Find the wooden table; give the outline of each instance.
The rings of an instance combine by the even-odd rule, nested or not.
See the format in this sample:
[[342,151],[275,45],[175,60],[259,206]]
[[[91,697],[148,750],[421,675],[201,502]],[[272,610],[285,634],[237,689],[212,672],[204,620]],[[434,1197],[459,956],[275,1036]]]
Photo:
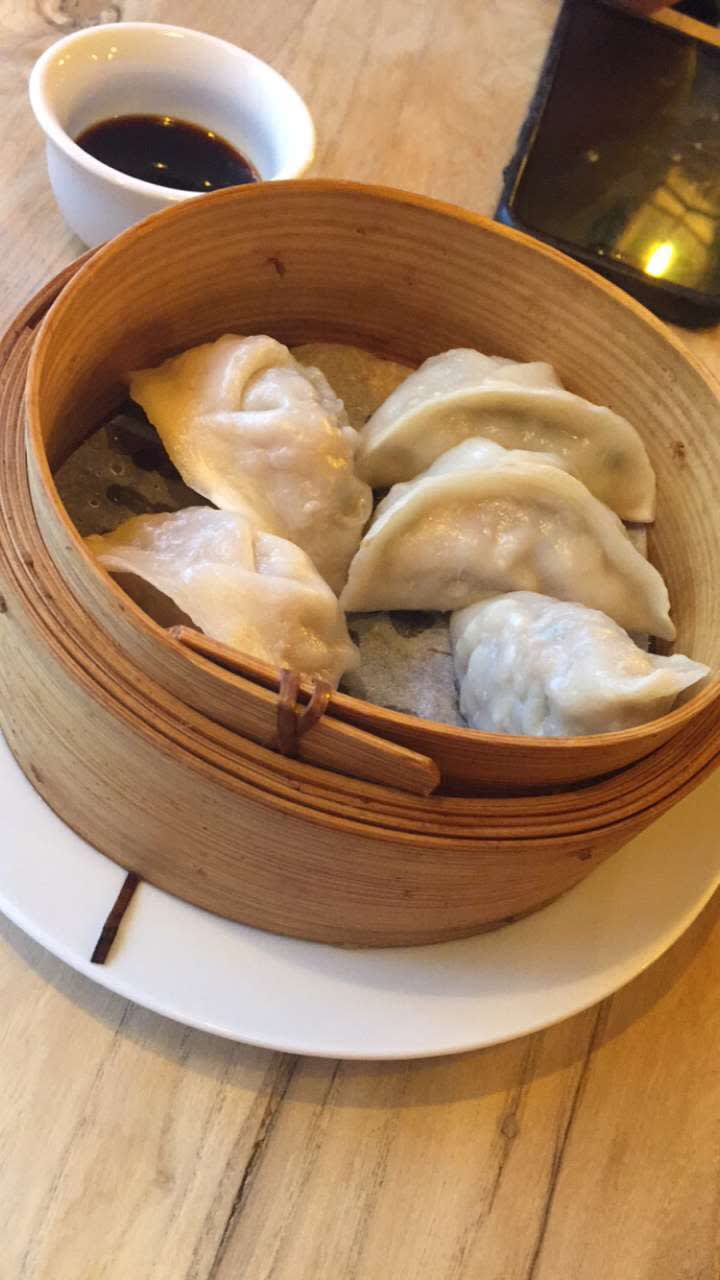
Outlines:
[[[0,1280],[505,1280],[717,1280],[720,1275],[720,904],[717,898],[686,936],[653,968],[612,999],[554,1029],[492,1050],[424,1063],[369,1065],[297,1059],[226,1043],[155,1017],[77,976],[5,922],[1,925],[0,1144]],[[81,250],[60,221],[47,185],[41,142],[25,100],[26,77],[34,60],[53,38],[89,21],[148,18],[191,24],[239,42],[276,65],[305,95],[320,127],[316,173],[398,184],[490,212],[558,10],[558,0],[238,0],[117,0],[0,0],[0,122],[5,182],[0,193],[4,320],[41,283]],[[692,341],[720,369],[713,334]]]

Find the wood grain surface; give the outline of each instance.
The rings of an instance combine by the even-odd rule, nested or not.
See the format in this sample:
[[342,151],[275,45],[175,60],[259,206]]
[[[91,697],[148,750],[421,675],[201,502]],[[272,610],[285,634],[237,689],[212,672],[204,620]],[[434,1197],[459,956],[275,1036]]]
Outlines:
[[[432,1280],[717,1280],[720,1275],[720,1069],[720,902],[717,898],[681,941],[649,971],[603,1005],[542,1034],[462,1058],[385,1066],[297,1060],[212,1039],[144,1012],[73,973],[5,922],[0,930],[0,1279],[8,1280]],[[320,127],[316,173],[394,183],[490,212],[558,9],[557,0],[450,0],[443,6],[412,0],[235,0],[119,0],[0,0],[0,126],[5,180],[0,191],[3,321],[41,284],[81,250],[62,224],[47,187],[41,145],[24,98],[31,63],[54,37],[90,21],[147,18],[191,24],[235,40],[273,62],[306,96]],[[692,336],[692,346],[720,371],[716,333]]]

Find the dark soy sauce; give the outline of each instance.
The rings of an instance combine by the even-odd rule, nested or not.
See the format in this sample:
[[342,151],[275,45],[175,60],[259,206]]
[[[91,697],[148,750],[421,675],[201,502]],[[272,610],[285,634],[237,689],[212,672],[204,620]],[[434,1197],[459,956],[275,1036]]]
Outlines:
[[224,138],[213,131],[181,119],[166,116],[137,114],[112,117],[98,122],[82,132],[76,139],[77,144],[96,159],[121,172],[150,183],[187,191],[200,192],[256,182],[259,176],[250,162]]

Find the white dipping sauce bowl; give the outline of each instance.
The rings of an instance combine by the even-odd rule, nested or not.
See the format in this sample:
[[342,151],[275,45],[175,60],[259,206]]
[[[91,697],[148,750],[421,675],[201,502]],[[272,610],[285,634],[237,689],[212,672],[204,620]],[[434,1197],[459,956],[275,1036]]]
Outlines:
[[45,135],[48,173],[57,203],[68,225],[90,248],[112,237],[148,215],[176,203],[202,194],[152,184],[120,172],[89,155],[73,140],[90,125],[116,115],[153,114],[179,117],[221,134],[253,164],[262,181],[295,178],[307,171],[314,156],[315,132],[311,116],[301,97],[278,72],[250,53],[217,37],[181,27],[150,23],[116,23],[81,30],[55,43],[39,58],[31,74],[29,88],[31,107]]

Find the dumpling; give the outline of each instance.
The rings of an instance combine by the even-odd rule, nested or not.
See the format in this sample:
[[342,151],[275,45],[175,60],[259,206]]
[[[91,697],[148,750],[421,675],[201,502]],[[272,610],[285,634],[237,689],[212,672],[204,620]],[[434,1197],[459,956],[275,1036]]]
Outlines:
[[287,540],[256,530],[243,514],[194,506],[174,513],[138,516],[127,521],[112,533],[89,536],[85,542],[100,564],[111,573],[136,575],[167,597],[207,635],[262,661],[287,667],[311,677],[322,677],[336,685],[342,673],[357,666],[358,654],[349,637],[337,599],[305,553]]
[[221,509],[245,512],[256,520],[256,527],[287,538],[303,548],[335,591],[340,591],[372,506],[371,490],[355,473],[354,462],[357,434],[348,423],[342,405],[319,370],[302,368],[284,345],[267,336],[241,338],[230,334],[168,360],[158,367],[130,374],[130,395],[145,411],[186,484]]
[[553,737],[589,735],[626,729],[654,719],[670,711],[679,693],[707,677],[710,668],[681,655],[663,657],[643,652],[617,624],[600,611],[525,591],[487,598],[451,616],[451,639],[460,694],[460,710],[471,727],[485,732]]
[[471,435],[483,435],[511,448],[553,453],[563,458],[569,470],[584,482],[592,494],[628,521],[652,522],[655,508],[655,477],[645,448],[634,426],[608,408],[592,404],[562,388],[551,366],[543,363],[521,363],[498,357],[489,357],[470,349],[455,349],[428,359],[390,394],[359,434],[358,471],[374,487],[384,487],[413,478],[443,453]]
[[532,590],[600,609],[625,628],[672,640],[676,632],[669,616],[669,595],[660,574],[635,550],[619,518],[589,493],[581,482],[557,466],[524,451],[507,451],[497,444],[476,438],[464,442],[445,454],[415,480],[394,486],[380,505],[352,563],[340,604],[348,611],[409,610],[455,610],[497,591]]

